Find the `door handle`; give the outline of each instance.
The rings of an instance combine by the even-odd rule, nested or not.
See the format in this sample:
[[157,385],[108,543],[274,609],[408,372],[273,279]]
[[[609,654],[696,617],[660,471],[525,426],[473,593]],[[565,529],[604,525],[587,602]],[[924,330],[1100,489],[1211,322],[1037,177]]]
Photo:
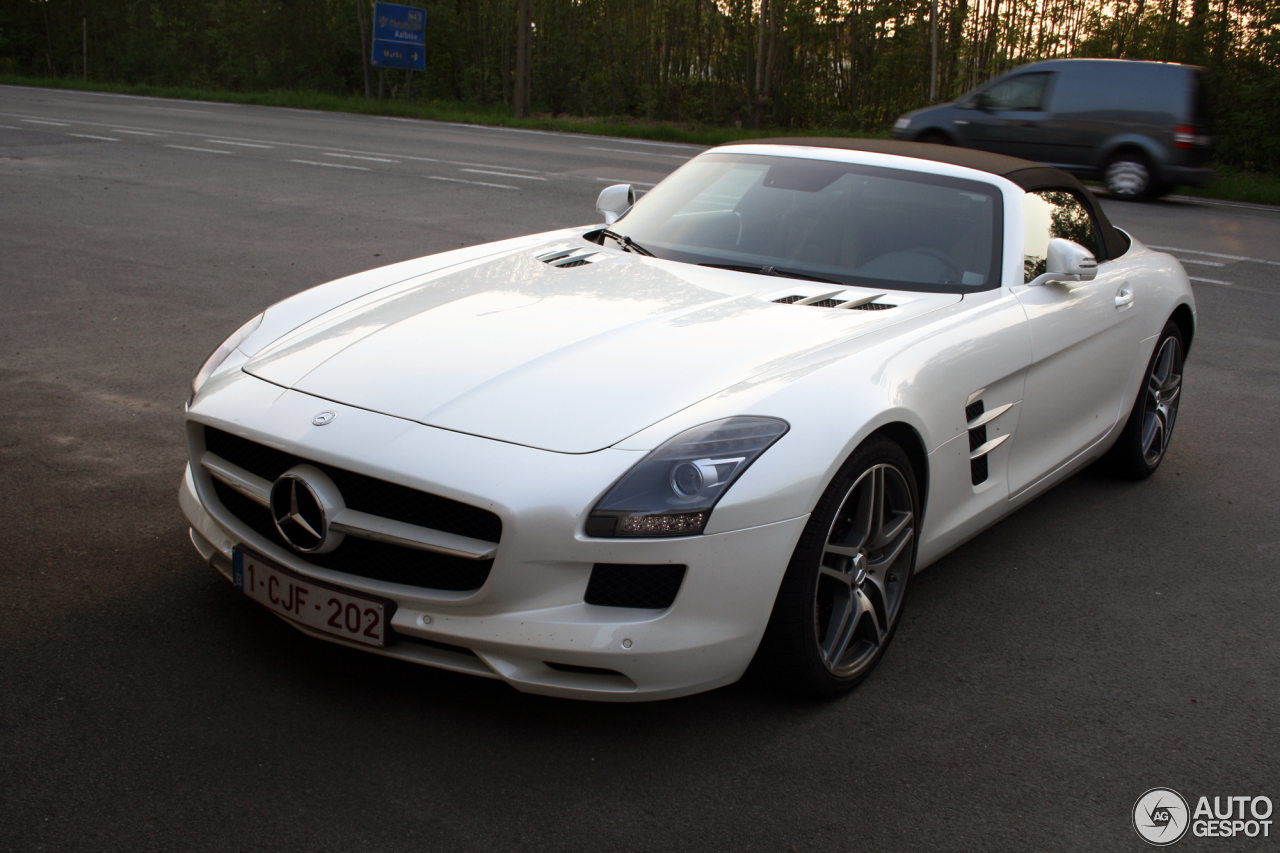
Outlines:
[[1127,282],[1120,286],[1114,301],[1116,308],[1121,308],[1131,304],[1134,300],[1134,293],[1129,283]]

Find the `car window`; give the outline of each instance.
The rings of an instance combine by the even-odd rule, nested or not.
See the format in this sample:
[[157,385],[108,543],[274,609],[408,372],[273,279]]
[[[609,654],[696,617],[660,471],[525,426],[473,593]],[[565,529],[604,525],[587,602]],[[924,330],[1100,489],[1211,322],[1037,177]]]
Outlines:
[[777,275],[861,286],[936,292],[970,292],[997,286],[1003,224],[1000,190],[988,183],[920,172],[809,158],[720,153],[699,155],[642,198],[614,227],[663,259],[756,271],[770,269]]
[[1050,75],[1046,72],[1017,75],[999,82],[986,90],[989,108],[998,111],[1026,110],[1037,111],[1043,109],[1047,83]]
[[1046,190],[1026,193],[1024,200],[1024,282],[1029,282],[1046,271],[1047,250],[1050,239],[1063,238],[1081,245],[1098,258],[1100,254],[1097,228],[1088,210],[1076,196],[1068,191]]

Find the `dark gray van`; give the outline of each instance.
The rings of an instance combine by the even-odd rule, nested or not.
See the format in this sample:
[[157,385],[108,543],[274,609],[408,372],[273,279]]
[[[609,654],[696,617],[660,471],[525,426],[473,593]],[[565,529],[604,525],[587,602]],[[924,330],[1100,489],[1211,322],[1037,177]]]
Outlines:
[[1214,173],[1206,165],[1210,141],[1206,83],[1203,69],[1187,65],[1130,60],[1066,59],[1045,61],[1020,67],[979,87],[953,103],[904,114],[895,124],[894,138],[976,148],[1046,163],[1085,178],[1101,179],[1114,196],[1131,199],[1155,198],[1176,185],[1205,185]]

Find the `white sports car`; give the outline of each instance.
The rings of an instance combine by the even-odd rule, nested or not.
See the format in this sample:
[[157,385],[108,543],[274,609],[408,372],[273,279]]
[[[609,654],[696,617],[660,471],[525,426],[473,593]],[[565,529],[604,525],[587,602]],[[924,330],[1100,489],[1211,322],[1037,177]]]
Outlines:
[[783,687],[816,696],[846,691],[872,671],[893,636],[913,574],[1104,453],[1129,477],[1149,476],[1165,456],[1178,409],[1181,368],[1195,330],[1195,302],[1182,266],[1112,227],[1090,193],[1064,172],[1000,155],[906,142],[814,139],[724,145],[697,156],[637,202],[626,184],[602,191],[598,209],[606,222],[433,255],[340,279],[288,298],[248,322],[216,349],[195,377],[185,422],[191,458],[179,495],[196,549],[238,589],[309,635],[417,663],[504,680],[522,691],[599,700],[652,700],[734,683],[752,663]]

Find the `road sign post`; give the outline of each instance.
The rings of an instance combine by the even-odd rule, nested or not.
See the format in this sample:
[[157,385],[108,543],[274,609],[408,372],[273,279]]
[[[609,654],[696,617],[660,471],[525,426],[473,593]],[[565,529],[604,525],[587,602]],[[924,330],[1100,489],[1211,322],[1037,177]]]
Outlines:
[[409,72],[425,70],[425,33],[426,11],[419,8],[375,1],[371,62],[372,66],[381,69],[402,69]]

